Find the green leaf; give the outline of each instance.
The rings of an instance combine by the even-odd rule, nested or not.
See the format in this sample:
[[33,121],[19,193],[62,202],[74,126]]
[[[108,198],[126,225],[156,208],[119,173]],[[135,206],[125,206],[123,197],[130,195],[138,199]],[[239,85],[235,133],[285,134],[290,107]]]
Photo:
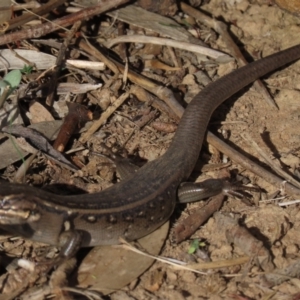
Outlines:
[[0,80],[0,90],[2,88],[6,88],[9,84],[3,80]]
[[193,254],[195,251],[199,249],[199,239],[196,239],[192,241],[188,250],[189,255],[190,254]]
[[11,70],[3,79],[3,81],[7,82],[10,86],[12,90],[13,90],[18,87],[21,81],[22,75],[20,70]]
[[24,66],[21,70],[22,73],[27,74],[31,74],[33,69],[33,67],[28,65],[24,65]]
[[6,74],[6,76],[1,80],[0,81],[0,108],[1,108],[3,104],[8,97],[13,91],[15,89],[18,87],[21,81],[22,75],[20,71],[21,70],[13,70]]
[[202,247],[202,248],[207,246],[208,245],[204,242],[199,242],[199,248]]

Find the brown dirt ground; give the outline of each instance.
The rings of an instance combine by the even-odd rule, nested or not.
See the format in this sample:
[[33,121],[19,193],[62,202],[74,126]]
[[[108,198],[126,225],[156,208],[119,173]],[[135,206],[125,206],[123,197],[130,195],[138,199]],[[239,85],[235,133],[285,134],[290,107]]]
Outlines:
[[[240,134],[246,131],[275,162],[282,165],[287,172],[296,174],[299,167],[299,129],[300,97],[299,88],[300,60],[266,78],[265,83],[279,110],[270,107],[255,90],[251,88],[226,102],[215,113],[209,128],[258,160],[256,152],[244,140]],[[202,275],[187,271],[177,270],[160,262],[156,262],[133,284],[110,295],[110,299],[280,299],[299,299],[300,282],[296,275],[281,284],[270,287],[264,285],[261,276],[262,269],[254,263],[256,255],[253,253],[252,261],[247,264],[235,265],[229,267],[204,270],[208,275]],[[299,28],[300,22],[299,18],[263,1],[229,1],[213,0],[201,6],[201,10],[230,24],[230,29],[239,45],[248,58],[257,59],[300,42]],[[228,170],[233,172],[238,170],[241,175],[262,188],[265,192],[256,196],[260,201],[257,205],[249,207],[238,199],[229,198],[222,206],[221,211],[238,217],[249,231],[266,245],[277,268],[281,269],[298,261],[299,257],[300,235],[299,208],[297,204],[281,207],[277,205],[279,201],[261,201],[272,198],[277,189],[261,178],[233,163]],[[146,160],[151,160],[161,155],[167,148],[174,133],[162,133],[152,128],[150,123],[137,131],[132,119],[145,115],[146,109],[137,101],[132,99],[125,104],[118,111],[100,131],[97,135],[89,141],[97,151],[98,136],[106,135],[106,144],[120,150],[125,145],[126,152],[132,155],[138,155]],[[196,238],[203,242],[203,253],[213,261],[220,261],[245,256],[244,249],[227,241],[225,229],[216,221],[216,217],[211,217],[189,240],[177,245],[171,241],[171,233],[160,255],[190,262],[203,261],[196,255],[188,255],[190,240]],[[33,175],[33,170],[29,176],[31,183],[43,181],[62,182],[76,185],[92,192],[99,189],[99,177],[102,181],[101,190],[116,180],[111,165],[105,165],[99,170],[99,158],[91,158],[82,171],[89,184],[78,176],[71,179],[69,171],[60,172],[48,166],[43,174]],[[235,67],[232,62],[226,65],[207,64],[204,68],[213,81]],[[215,48],[226,52],[222,38],[215,35],[209,29],[200,28],[201,38],[206,39]],[[181,74],[177,75],[184,84],[178,85],[185,91],[187,99],[203,86],[196,82],[195,76],[190,81]],[[203,203],[177,208],[172,223],[172,228],[177,221],[180,214],[182,218],[189,214],[192,209],[201,207]],[[175,123],[167,115],[156,113],[156,120]],[[191,54],[182,55],[184,61],[194,63],[197,59]],[[205,177],[218,177],[218,171],[206,172]],[[212,162],[220,162],[219,154],[214,151]],[[188,71],[193,72],[198,68],[192,64]],[[204,148],[202,157],[207,157],[208,149]],[[185,82],[194,82],[191,86],[185,86]],[[287,196],[283,201],[295,199]],[[175,77],[170,71],[166,76]],[[203,175],[196,180],[204,179]],[[8,169],[6,175],[11,173]],[[180,209],[186,210],[180,213]]]

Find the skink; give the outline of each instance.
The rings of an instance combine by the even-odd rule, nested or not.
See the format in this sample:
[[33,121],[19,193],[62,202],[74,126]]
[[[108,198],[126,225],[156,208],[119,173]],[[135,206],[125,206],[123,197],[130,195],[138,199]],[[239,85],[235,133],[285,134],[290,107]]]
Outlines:
[[195,97],[188,106],[180,122],[171,144],[165,154],[157,159],[148,163],[127,179],[99,193],[76,196],[60,196],[32,187],[3,182],[0,183],[0,223],[2,227],[11,232],[32,240],[58,246],[61,248],[61,255],[66,256],[73,255],[79,247],[113,244],[119,243],[120,236],[130,241],[138,239],[150,233],[167,221],[173,212],[180,183],[187,179],[192,171],[199,155],[209,120],[215,108],[232,95],[258,78],[282,66],[300,58],[300,44],[288,49],[254,62],[231,73],[210,84],[199,93]]

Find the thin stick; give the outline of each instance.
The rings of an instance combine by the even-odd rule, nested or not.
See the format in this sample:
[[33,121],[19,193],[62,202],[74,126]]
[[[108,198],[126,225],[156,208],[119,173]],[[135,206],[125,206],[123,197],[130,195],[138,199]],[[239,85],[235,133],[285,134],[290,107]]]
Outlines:
[[220,151],[230,157],[234,161],[243,167],[257,175],[278,188],[281,189],[284,187],[284,192],[290,195],[300,195],[300,189],[291,184],[286,182],[281,178],[274,174],[268,171],[264,168],[259,165],[228,145],[210,132],[208,132],[207,137],[207,141],[215,147]]
[[83,9],[78,12],[55,20],[55,21],[37,25],[30,28],[7,34],[0,36],[0,45],[11,43],[21,40],[33,38],[38,38],[42,36],[55,31],[63,27],[69,26],[73,24],[79,20],[85,20],[93,16],[100,14],[120,5],[127,3],[130,0],[100,0],[97,5],[93,6]]
[[56,64],[50,79],[52,88],[47,96],[46,100],[46,104],[50,107],[52,107],[54,102],[54,97],[56,93],[57,83],[60,72],[65,59],[65,54],[69,45],[69,44],[81,25],[81,21],[76,21],[73,25],[71,29],[68,33],[67,36],[62,44],[57,55]]
[[256,151],[265,161],[270,167],[272,169],[280,176],[297,187],[300,188],[300,183],[291,176],[285,172],[273,161],[270,158],[267,154],[267,153],[262,150],[258,145],[251,137],[248,133],[244,132],[245,133],[241,133],[240,135],[248,144],[252,146],[252,148],[256,150]]
[[[67,1],[63,0],[50,0],[48,3],[44,4],[37,8],[35,8],[31,10],[24,8],[28,13],[15,18],[8,21],[8,28],[5,30],[11,30],[20,26],[33,20],[41,17],[41,16],[46,14],[52,10],[65,3]],[[19,4],[12,0],[11,1],[17,5]]]
[[112,105],[108,107],[106,111],[102,114],[99,120],[95,121],[92,125],[87,131],[88,132],[84,133],[80,139],[81,142],[85,141],[95,132],[99,129],[101,125],[105,124],[107,120],[114,112],[118,107],[122,105],[125,100],[130,96],[129,92],[126,92],[120,96]]
[[131,42],[138,43],[149,43],[157,45],[171,46],[172,47],[189,51],[208,56],[214,59],[220,59],[218,58],[226,59],[232,60],[232,58],[228,55],[219,51],[214,50],[209,48],[194,44],[181,41],[171,40],[173,39],[154,37],[150,36],[138,35],[126,35],[122,36],[119,36],[106,42],[105,45],[109,48],[119,43],[127,43]]

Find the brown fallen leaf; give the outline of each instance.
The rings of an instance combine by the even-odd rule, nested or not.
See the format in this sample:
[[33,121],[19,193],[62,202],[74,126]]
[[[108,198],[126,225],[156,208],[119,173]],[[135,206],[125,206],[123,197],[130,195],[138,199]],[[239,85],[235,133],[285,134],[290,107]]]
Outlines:
[[[92,249],[83,261],[79,268],[77,280],[79,288],[88,288],[92,290],[100,291],[104,294],[108,294],[122,288],[141,275],[144,271],[148,269],[154,261],[153,259],[119,247],[109,246],[100,246]],[[169,221],[151,234],[144,237],[137,242],[149,253],[153,255],[158,255],[162,247],[168,234],[169,228]]]
[[176,71],[182,69],[179,67],[173,67],[166,64],[158,60],[154,59],[150,60],[146,60],[145,63],[145,68],[162,69],[160,70],[171,71]]
[[31,101],[29,107],[29,111],[31,114],[31,120],[30,118],[31,124],[34,124],[47,121],[53,121],[54,119],[50,112],[46,109],[43,105],[36,101]]
[[[66,159],[59,151],[55,150],[45,137],[39,132],[33,129],[26,127],[22,125],[11,125],[6,127],[2,128],[2,131],[9,134],[19,137],[23,137],[30,145],[39,150],[43,152],[49,159],[53,160],[58,163],[63,164],[66,168],[75,171],[79,169]],[[30,149],[27,146],[26,150]],[[19,145],[22,146],[22,144]]]

